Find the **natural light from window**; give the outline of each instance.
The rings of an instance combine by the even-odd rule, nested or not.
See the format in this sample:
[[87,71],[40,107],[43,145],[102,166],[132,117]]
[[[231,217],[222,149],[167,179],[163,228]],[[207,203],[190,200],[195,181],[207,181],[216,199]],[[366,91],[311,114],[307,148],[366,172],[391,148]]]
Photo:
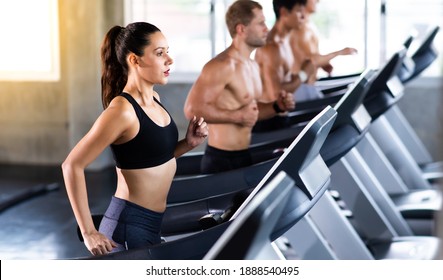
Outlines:
[[[417,31],[417,42],[426,34],[426,29],[439,24],[443,15],[443,4],[441,0],[358,0],[354,1],[346,0],[321,0],[317,5],[317,10],[312,17],[312,21],[317,29],[320,42],[319,47],[320,53],[324,54],[336,51],[346,47],[352,47],[358,50],[357,55],[347,56],[338,56],[331,61],[334,67],[333,75],[343,75],[360,72],[367,68],[376,69],[385,63],[411,33]],[[174,79],[180,76],[191,81],[197,76],[204,64],[227,47],[232,42],[226,29],[224,17],[226,10],[235,0],[125,0],[125,18],[127,23],[140,20],[151,22],[159,26],[167,35],[171,48],[171,54],[175,60],[173,67]],[[275,17],[271,0],[255,0],[262,4],[268,28],[272,28],[275,21]],[[431,65],[424,75],[433,76],[441,75],[443,62],[440,57],[436,62]],[[442,35],[435,38],[435,45],[441,50]],[[381,8],[385,2],[386,13],[382,15]],[[320,71],[319,76],[327,74]]]
[[2,42],[0,45],[0,80],[25,81],[50,81],[59,80],[60,76],[59,55],[58,14],[58,6],[57,0],[16,0],[12,1],[8,0],[0,0],[0,24],[2,31]]

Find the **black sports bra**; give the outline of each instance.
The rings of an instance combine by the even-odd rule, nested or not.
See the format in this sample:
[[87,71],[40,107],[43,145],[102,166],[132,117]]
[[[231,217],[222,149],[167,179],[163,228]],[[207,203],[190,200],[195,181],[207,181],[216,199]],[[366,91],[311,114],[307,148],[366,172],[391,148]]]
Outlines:
[[[124,92],[120,95],[125,97],[133,106],[140,123],[139,131],[135,137],[127,142],[120,144],[111,144],[111,147],[117,167],[124,169],[139,169],[157,166],[164,163],[173,158],[178,139],[178,132],[176,124],[170,116],[171,121],[167,126],[162,127],[153,122],[146,114],[141,107],[132,96]],[[154,96],[154,100],[167,111],[159,101]]]

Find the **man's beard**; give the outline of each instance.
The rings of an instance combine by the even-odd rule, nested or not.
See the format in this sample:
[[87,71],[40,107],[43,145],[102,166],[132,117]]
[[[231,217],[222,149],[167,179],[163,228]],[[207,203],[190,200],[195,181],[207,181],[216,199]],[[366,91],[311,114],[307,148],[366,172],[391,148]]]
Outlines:
[[262,39],[256,38],[251,38],[253,39],[249,39],[245,42],[250,46],[256,48],[263,47],[266,43],[266,41]]

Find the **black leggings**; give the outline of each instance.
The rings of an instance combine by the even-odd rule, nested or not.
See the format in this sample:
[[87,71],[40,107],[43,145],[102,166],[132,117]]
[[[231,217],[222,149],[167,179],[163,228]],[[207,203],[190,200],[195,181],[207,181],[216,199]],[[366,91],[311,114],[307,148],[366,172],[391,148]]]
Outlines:
[[222,150],[209,146],[207,146],[203,157],[201,163],[201,172],[205,174],[214,173],[231,170],[252,165],[253,161],[252,160],[251,155],[248,149],[236,151],[228,151]]
[[116,252],[151,245],[161,243],[161,238],[160,234],[162,221],[163,217],[163,213],[156,212],[145,208],[131,202],[113,196],[110,204],[100,224],[99,231],[107,237],[117,243],[118,247],[114,248],[112,252]]

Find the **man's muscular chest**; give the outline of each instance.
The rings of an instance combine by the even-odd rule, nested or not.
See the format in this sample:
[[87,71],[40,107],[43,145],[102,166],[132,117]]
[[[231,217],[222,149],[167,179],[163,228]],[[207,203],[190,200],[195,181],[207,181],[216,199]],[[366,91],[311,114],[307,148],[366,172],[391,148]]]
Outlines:
[[229,85],[229,89],[233,97],[242,105],[248,104],[253,101],[258,99],[262,93],[262,86],[259,69],[257,63],[243,63],[236,67],[235,75]]
[[284,77],[289,73],[290,73],[292,69],[295,62],[294,57],[290,43],[289,38],[285,38],[279,45],[280,63],[279,67],[281,72],[280,74]]

